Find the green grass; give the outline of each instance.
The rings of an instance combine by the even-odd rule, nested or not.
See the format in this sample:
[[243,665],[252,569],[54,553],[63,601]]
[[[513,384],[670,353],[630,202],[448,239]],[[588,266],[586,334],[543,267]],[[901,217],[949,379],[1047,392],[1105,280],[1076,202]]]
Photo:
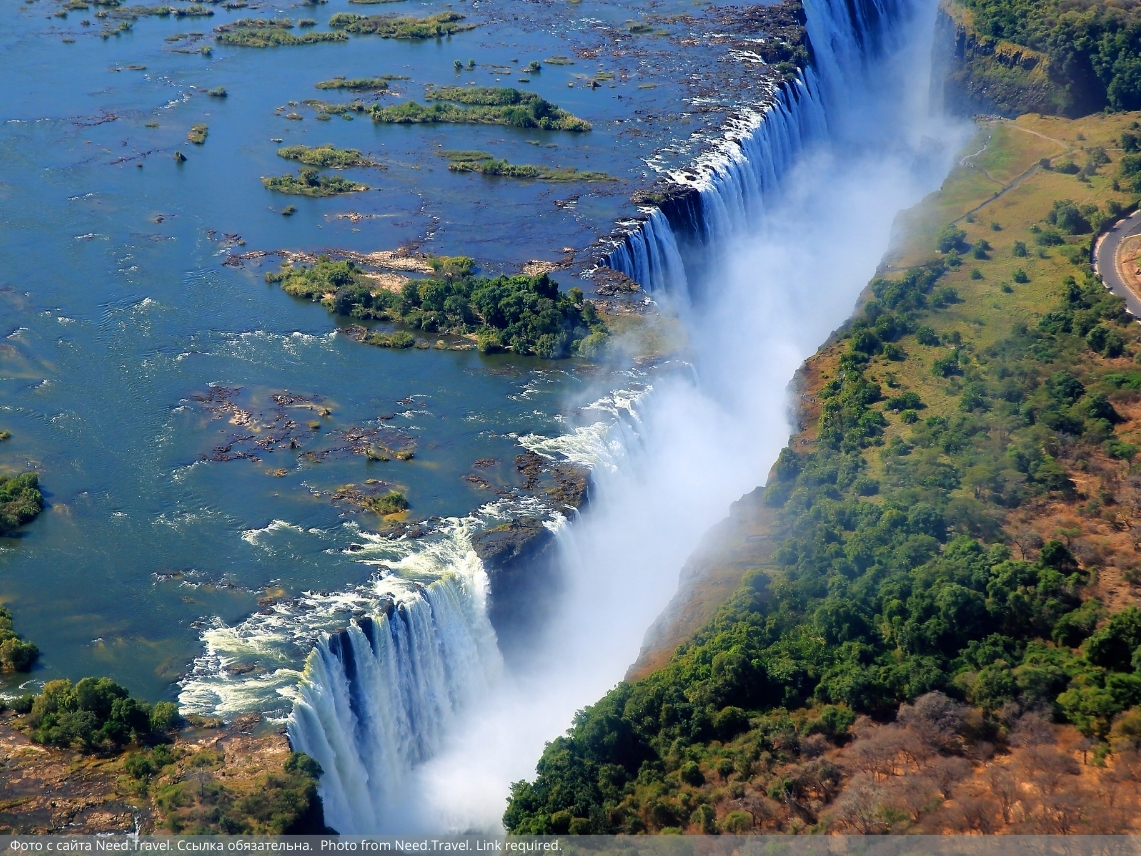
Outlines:
[[299,162],[308,166],[341,169],[350,167],[367,166],[375,166],[375,162],[363,156],[359,150],[334,148],[331,143],[316,147],[296,146],[279,148],[277,154],[281,157]]
[[461,24],[465,16],[455,12],[445,12],[420,18],[391,15],[364,16],[353,13],[336,13],[329,19],[329,27],[336,29],[342,29],[348,33],[377,35],[383,38],[422,40],[446,36],[476,28],[474,24]]
[[197,124],[192,126],[191,130],[187,134],[188,141],[197,145],[203,145],[207,139],[208,133],[208,126],[204,124]]

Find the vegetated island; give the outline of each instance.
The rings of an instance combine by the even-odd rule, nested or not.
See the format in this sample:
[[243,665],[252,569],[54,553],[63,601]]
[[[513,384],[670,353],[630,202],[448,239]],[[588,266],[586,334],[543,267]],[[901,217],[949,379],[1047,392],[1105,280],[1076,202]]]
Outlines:
[[39,490],[38,476],[34,473],[24,473],[14,476],[0,476],[0,537],[4,537],[35,518],[44,508],[43,496]]
[[504,823],[510,833],[725,832],[1123,833],[1133,831],[1141,802],[1141,484],[1135,463],[1141,450],[1141,330],[1089,268],[1091,236],[1136,202],[1139,167],[1126,155],[1106,155],[1091,171],[1043,169],[1085,151],[1119,152],[1134,115],[1107,115],[1072,123],[1035,116],[995,125],[988,150],[957,167],[942,189],[907,217],[913,239],[899,270],[872,281],[855,316],[801,370],[802,428],[777,460],[766,486],[741,499],[682,576],[697,579],[668,621],[685,623],[687,610],[705,611],[709,623],[659,640],[633,677],[577,716],[571,730],[545,748],[535,781],[515,783]]
[[[334,115],[338,115],[345,119],[353,119],[355,114],[365,114],[370,108],[362,101],[356,100],[347,104],[324,102],[318,99],[305,99],[300,103],[317,111],[315,118],[319,120],[328,120]],[[299,117],[296,113],[288,117]]]
[[314,167],[335,168],[340,169],[354,167],[377,166],[375,162],[363,156],[360,150],[335,148],[332,144],[325,144],[320,146],[312,147],[302,145],[278,148],[277,152],[278,156],[305,164]]
[[1141,110],[1141,29],[1134,11],[1104,0],[1091,0],[1077,7],[1058,0],[944,0],[941,8],[955,30],[953,63],[946,84],[949,104],[973,109],[981,106],[1007,116],[1035,112],[1077,117],[1107,108],[1118,110]]
[[[145,16],[167,17],[172,15],[177,18],[190,17],[206,17],[214,15],[214,11],[208,7],[200,4],[194,4],[179,7],[166,5],[154,6],[126,6],[120,2],[108,2],[93,2],[99,9],[95,14],[96,18],[131,22]],[[61,11],[55,14],[60,17],[66,17],[66,12],[75,11],[88,11],[92,4],[81,0],[70,0]]]
[[377,35],[383,38],[415,40],[423,40],[451,35],[457,33],[475,29],[476,24],[461,24],[465,16],[455,12],[445,12],[418,18],[409,16],[389,15],[364,16],[353,13],[336,13],[329,18],[329,27],[360,35]]
[[522,92],[513,88],[487,87],[457,87],[432,88],[425,95],[425,100],[432,102],[429,106],[410,101],[403,104],[388,106],[374,105],[371,112],[375,122],[400,124],[440,123],[505,125],[513,127],[582,132],[591,130],[590,123],[578,118],[531,92]]
[[[599,353],[609,335],[605,325],[578,288],[563,294],[547,275],[484,278],[473,274],[473,261],[467,257],[433,258],[436,276],[408,281],[397,291],[378,287],[351,261],[333,261],[324,256],[311,266],[285,266],[279,271],[265,274],[267,282],[279,283],[286,292],[296,297],[321,302],[332,313],[356,319],[395,322],[416,330],[459,335],[474,339],[481,353],[508,350],[521,355],[534,354],[549,360],[574,355],[589,357]],[[383,347],[410,348],[416,340],[406,330],[389,334],[369,333],[361,341]]]
[[471,150],[442,150],[437,153],[449,161],[449,170],[457,172],[472,172],[488,175],[518,178],[529,178],[546,181],[562,182],[579,181],[591,182],[618,181],[618,179],[603,172],[591,171],[580,171],[572,167],[551,167],[509,163],[506,159],[496,159],[491,153]]
[[409,509],[410,505],[404,494],[398,491],[390,491],[384,495],[365,498],[362,502],[363,507],[382,517],[401,513]]
[[298,36],[289,32],[295,25],[288,19],[266,19],[247,18],[215,27],[216,41],[220,44],[260,48],[344,41],[348,38],[344,33],[334,32],[308,32]]
[[380,91],[389,89],[389,81],[409,79],[405,76],[395,75],[384,75],[378,77],[346,79],[343,75],[331,79],[318,82],[315,87],[322,90],[373,91]]
[[299,175],[295,176],[287,174],[282,176],[263,177],[262,182],[267,189],[282,193],[315,197],[327,197],[347,193],[365,191],[370,188],[366,185],[352,182],[340,176],[328,176],[320,174],[316,168],[306,167],[299,170]]

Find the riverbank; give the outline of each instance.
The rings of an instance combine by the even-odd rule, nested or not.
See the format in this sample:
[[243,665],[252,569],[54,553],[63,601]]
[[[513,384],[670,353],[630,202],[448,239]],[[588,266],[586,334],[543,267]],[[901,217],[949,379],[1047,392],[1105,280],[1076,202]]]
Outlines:
[[0,833],[12,835],[55,834],[83,835],[119,833],[207,832],[237,834],[323,833],[324,829],[314,776],[290,763],[293,756],[283,730],[261,722],[259,717],[241,717],[228,724],[202,721],[183,730],[161,751],[135,748],[116,756],[85,755],[35,744],[18,726],[21,720],[10,713],[0,719],[0,760],[6,772],[0,779]]

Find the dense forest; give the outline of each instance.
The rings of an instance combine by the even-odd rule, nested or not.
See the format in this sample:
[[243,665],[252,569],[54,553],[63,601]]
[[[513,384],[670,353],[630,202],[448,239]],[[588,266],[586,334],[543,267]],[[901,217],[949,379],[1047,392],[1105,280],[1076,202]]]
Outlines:
[[1023,108],[1078,116],[1103,109],[1134,110],[1141,108],[1141,22],[1131,5],[1100,1],[1074,3],[1055,0],[957,0],[970,12],[972,33],[989,43],[984,51],[992,61],[975,64],[974,74],[981,79],[975,82],[1002,108],[1016,105],[1022,99],[1017,90],[1034,86],[1035,55],[1016,56],[995,46],[993,41],[1003,41],[1028,48],[1044,60],[1044,68],[1037,70],[1048,78],[1048,91],[1023,102]]
[[[484,354],[505,350],[548,358],[561,358],[576,354],[589,357],[601,349],[609,335],[603,321],[577,287],[563,294],[548,276],[479,277],[473,274],[472,261],[465,257],[433,257],[436,276],[410,280],[398,291],[381,288],[351,261],[334,261],[323,257],[309,267],[286,267],[265,277],[270,282],[278,282],[292,296],[323,302],[331,312],[356,319],[393,321],[420,331],[473,336]],[[376,333],[365,341],[392,347],[410,347],[415,339],[408,333],[391,335]]]
[[[1037,214],[1024,233],[970,220],[933,235],[931,261],[871,283],[858,316],[816,357],[817,382],[806,391],[817,417],[781,454],[763,491],[751,499],[773,519],[780,543],[699,633],[679,647],[666,667],[614,690],[577,716],[570,731],[547,746],[533,782],[516,782],[504,822],[515,833],[583,833],[799,831],[1120,831],[1125,821],[1111,810],[1091,817],[1098,798],[1061,787],[1078,787],[1073,753],[1052,748],[1060,722],[1082,739],[1082,758],[1137,789],[1141,769],[1135,753],[1141,717],[1141,610],[1105,601],[1111,558],[1126,588],[1139,580],[1141,478],[1132,464],[1139,450],[1130,412],[1141,398],[1141,330],[1088,267],[1089,234],[1121,203],[1041,202],[1028,188],[1020,192]],[[1020,795],[1020,812],[1007,811],[981,771],[997,751],[1004,760],[992,769],[1029,783],[1054,770],[1041,799],[1065,792],[1070,810]],[[1095,522],[1129,540],[1121,555],[1111,556],[1082,536]],[[1076,528],[1054,527],[1045,515],[1058,507],[1077,514]],[[1019,300],[1018,312],[1002,311],[1002,299]],[[1029,292],[1051,295],[1042,305]]]

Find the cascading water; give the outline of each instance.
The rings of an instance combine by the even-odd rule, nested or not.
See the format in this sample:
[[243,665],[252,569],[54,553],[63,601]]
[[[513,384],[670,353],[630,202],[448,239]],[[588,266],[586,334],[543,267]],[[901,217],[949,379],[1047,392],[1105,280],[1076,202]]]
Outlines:
[[321,781],[326,823],[343,833],[383,827],[406,770],[431,756],[457,713],[488,688],[498,673],[499,659],[482,597],[473,592],[470,582],[451,575],[395,600],[384,601],[375,612],[357,618],[348,628],[324,638],[309,656],[288,729],[293,747],[317,760],[325,773]]
[[836,104],[853,86],[869,85],[870,61],[883,51],[893,25],[898,27],[911,10],[899,0],[866,0],[849,4],[843,0],[820,0],[805,3],[806,24],[815,64],[794,80],[777,88],[768,107],[739,119],[715,151],[694,165],[694,172],[674,172],[667,177],[673,182],[696,191],[664,206],[645,208],[645,220],[638,221],[601,263],[630,277],[650,291],[683,297],[716,260],[709,257],[730,247],[734,239],[762,227],[766,201],[776,193],[795,162],[808,148],[835,135]]
[[[817,163],[816,185],[801,175],[815,148],[833,144],[848,131],[878,153],[894,127],[881,118],[853,115],[852,100],[875,110],[877,58],[894,50],[897,37],[928,4],[903,0],[807,0],[805,9],[815,66],[778,90],[765,110],[740,120],[721,149],[698,163],[692,191],[675,204],[651,209],[608,259],[609,265],[652,289],[688,298],[705,290],[709,308],[691,318],[700,381],[671,378],[654,391],[637,426],[638,451],[600,475],[589,515],[561,536],[568,581],[566,600],[528,674],[506,674],[495,686],[494,701],[479,702],[480,693],[494,680],[499,661],[476,582],[478,573],[446,578],[385,608],[374,608],[320,643],[307,660],[288,727],[294,746],[318,759],[327,822],[342,833],[434,831],[496,828],[509,782],[528,773],[544,742],[566,725],[572,712],[612,685],[635,655],[641,632],[669,598],[681,563],[707,527],[722,516],[729,502],[760,482],[788,430],[781,393],[793,369],[842,318],[875,264],[875,254],[857,241],[815,254],[830,264],[848,263],[842,277],[779,254],[805,235],[779,233],[778,225],[831,240],[838,226],[789,216],[789,194],[802,193],[801,207],[817,210],[844,192],[881,252],[895,210],[932,188],[918,185],[857,212],[867,185],[843,189],[835,155]],[[826,304],[805,309],[804,269],[837,282],[817,289]],[[903,183],[898,172],[867,170],[863,180]],[[734,258],[750,242],[767,246],[744,265]],[[767,264],[773,280],[766,291],[753,281]],[[899,99],[886,98],[882,109],[899,109]],[[855,159],[858,146],[841,154]]]
[[782,176],[811,143],[827,137],[828,129],[817,76],[810,68],[794,82],[778,89],[769,108],[740,119],[717,151],[697,165],[698,179],[691,179],[678,173],[670,177],[675,181],[692,185],[696,192],[665,208],[646,208],[646,216],[603,261],[651,291],[684,297],[709,263],[709,254],[725,247],[734,236],[758,227],[763,217],[765,200],[778,190]]

